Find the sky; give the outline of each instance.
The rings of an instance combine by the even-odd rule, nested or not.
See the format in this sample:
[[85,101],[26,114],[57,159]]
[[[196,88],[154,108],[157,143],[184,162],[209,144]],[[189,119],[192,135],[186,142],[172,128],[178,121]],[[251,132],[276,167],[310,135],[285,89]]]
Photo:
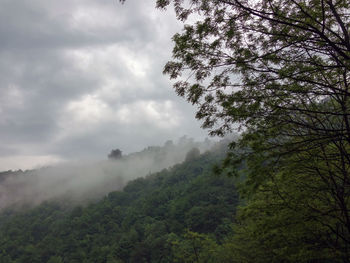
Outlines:
[[184,135],[200,140],[207,136],[207,131],[200,129],[201,123],[195,119],[195,107],[176,95],[171,81],[161,73],[164,65],[171,57],[172,44],[171,37],[183,28],[171,11],[163,11],[155,9],[155,0],[127,0],[123,5],[116,0],[0,0],[0,170],[32,169],[62,161],[86,159],[105,159],[112,149],[119,148],[125,153],[139,151],[150,145],[162,145],[168,139],[176,140]]

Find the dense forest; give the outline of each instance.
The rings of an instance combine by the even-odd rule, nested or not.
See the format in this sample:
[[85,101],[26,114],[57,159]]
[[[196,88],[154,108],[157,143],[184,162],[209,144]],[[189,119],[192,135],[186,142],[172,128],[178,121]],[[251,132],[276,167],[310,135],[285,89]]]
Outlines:
[[[209,151],[200,152],[198,148],[189,148],[183,162],[158,171],[141,169],[126,185],[108,193],[101,193],[88,203],[70,202],[68,198],[60,199],[50,198],[27,209],[14,209],[5,205],[0,218],[0,262],[227,262],[254,263],[261,262],[350,263],[350,77],[350,1],[339,0],[157,0],[157,8],[164,9],[173,6],[177,19],[184,23],[183,31],[174,35],[173,58],[164,66],[164,73],[176,81],[174,87],[176,93],[197,107],[196,117],[211,135],[224,136],[237,129],[241,134],[229,144],[224,142],[217,144]],[[22,174],[3,173],[4,183]],[[117,148],[109,157],[117,156],[115,163],[124,159]],[[150,147],[150,151],[156,151],[159,158],[164,157],[159,149]]]
[[163,146],[150,146],[138,152],[122,155],[120,150],[118,158],[111,158],[108,155],[109,160],[67,162],[56,165],[33,170],[21,171],[22,170],[0,172],[0,209],[8,207],[23,207],[34,206],[51,199],[64,198],[70,203],[81,204],[100,199],[109,192],[122,189],[128,181],[149,174],[160,171],[182,161],[186,158],[186,154],[193,149],[203,152],[211,148],[213,142],[208,139],[202,142],[198,142],[191,138],[183,136],[176,142],[169,140],[165,142]]
[[[343,262],[347,246],[330,227],[337,227],[337,218],[330,214],[320,214],[319,209],[328,209],[324,194],[326,190],[323,182],[296,173],[300,167],[291,167],[286,171],[281,171],[270,181],[264,182],[252,193],[249,177],[252,170],[248,168],[249,160],[241,162],[236,171],[237,178],[229,177],[224,174],[232,172],[227,168],[222,171],[228,155],[245,156],[246,150],[228,152],[228,140],[224,140],[214,145],[211,150],[200,154],[197,148],[188,151],[184,162],[158,172],[137,178],[127,183],[123,190],[108,193],[101,199],[88,203],[77,204],[61,197],[45,201],[39,205],[20,209],[16,206],[3,209],[0,214],[0,262],[164,262]],[[7,172],[6,176],[17,176],[18,172]],[[338,228],[338,235],[342,234]]]
[[187,153],[186,160],[182,163],[156,173],[129,182],[122,191],[110,192],[100,201],[84,206],[71,206],[65,202],[55,201],[47,201],[34,208],[18,211],[8,208],[0,214],[0,262],[122,262],[193,262],[197,260],[216,262],[216,256],[207,250],[209,246],[222,244],[233,231],[231,226],[239,203],[238,195],[233,180],[224,176],[218,176],[213,173],[213,165],[217,164],[225,155],[226,143],[216,144],[214,149],[199,155],[199,151],[195,148]]

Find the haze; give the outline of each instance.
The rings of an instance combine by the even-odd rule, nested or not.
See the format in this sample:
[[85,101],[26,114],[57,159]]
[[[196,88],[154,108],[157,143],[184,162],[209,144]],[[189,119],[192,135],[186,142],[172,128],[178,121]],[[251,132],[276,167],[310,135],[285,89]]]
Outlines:
[[8,173],[0,173],[0,209],[9,207],[13,209],[26,208],[42,203],[44,201],[50,201],[55,200],[63,203],[67,202],[69,205],[76,204],[85,204],[92,201],[97,200],[112,191],[120,190],[130,180],[156,172],[169,167],[184,160],[187,152],[196,147],[203,152],[209,149],[213,143],[208,140],[200,143],[186,137],[182,137],[177,144],[173,144],[170,140],[161,147],[149,147],[140,152],[130,154],[117,160],[89,161],[70,162],[50,167],[24,172]]

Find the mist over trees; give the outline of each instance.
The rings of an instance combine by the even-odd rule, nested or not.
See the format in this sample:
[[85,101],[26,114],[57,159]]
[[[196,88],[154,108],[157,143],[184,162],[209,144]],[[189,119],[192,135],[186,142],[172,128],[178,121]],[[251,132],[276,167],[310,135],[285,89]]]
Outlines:
[[[197,107],[196,116],[211,135],[225,136],[235,130],[242,132],[230,145],[228,153],[226,142],[215,144],[210,152],[202,153],[210,142],[196,143],[192,138],[182,137],[176,145],[170,140],[162,146],[151,146],[139,152],[122,157],[120,149],[112,150],[110,160],[103,163],[98,177],[89,175],[93,166],[83,165],[71,175],[71,169],[62,177],[65,169],[58,169],[60,176],[44,176],[55,180],[48,180],[38,174],[17,173],[14,177],[10,173],[0,174],[0,198],[2,208],[32,200],[40,206],[21,214],[6,208],[0,217],[0,261],[7,262],[239,262],[303,262],[307,263],[350,262],[350,105],[349,101],[350,61],[350,1],[341,0],[156,0],[157,7],[163,9],[173,6],[178,19],[184,23],[183,31],[174,35],[173,59],[164,66],[164,73],[176,80],[174,87],[176,93]],[[85,200],[95,194],[94,204],[72,208],[62,207],[57,196],[68,196],[70,200]],[[125,185],[125,178],[134,180]],[[123,191],[107,193],[112,189]],[[57,194],[56,189],[66,189]],[[60,184],[66,187],[53,188]]]
[[122,158],[122,151],[119,149],[115,149],[113,150],[112,150],[108,156],[108,159],[113,160],[117,160]]
[[[239,201],[233,180],[224,176],[218,177],[213,174],[212,167],[215,163],[222,159],[226,152],[227,143],[216,144],[215,149],[199,155],[196,159],[190,160],[153,174],[129,182],[122,191],[111,192],[99,201],[85,206],[65,207],[56,202],[46,202],[30,210],[25,210],[18,213],[8,212],[0,213],[0,262],[12,263],[47,262],[131,262],[137,263],[148,262],[183,262],[195,258],[193,251],[193,243],[199,243],[211,244],[216,246],[232,233],[231,222]],[[216,259],[211,255],[200,254],[201,260]],[[199,247],[195,244],[199,253],[208,247]],[[213,262],[224,262],[219,257]],[[206,242],[201,241],[203,237]]]
[[200,152],[198,148],[192,148],[191,150],[187,152],[185,159],[187,161],[194,160],[194,159],[199,157],[200,156]]
[[82,161],[78,162],[69,162],[49,167],[34,170],[13,172],[11,171],[0,173],[0,210],[9,207],[16,208],[31,207],[39,204],[45,201],[58,200],[69,205],[86,204],[90,202],[98,200],[111,191],[121,190],[128,181],[168,168],[178,163],[183,162],[188,152],[194,148],[200,149],[204,153],[216,144],[211,141],[198,142],[189,137],[183,136],[175,143],[168,141],[162,146],[150,146],[139,152],[132,153],[125,155],[121,158],[121,151],[118,149],[111,151],[109,160],[93,161],[86,162]]

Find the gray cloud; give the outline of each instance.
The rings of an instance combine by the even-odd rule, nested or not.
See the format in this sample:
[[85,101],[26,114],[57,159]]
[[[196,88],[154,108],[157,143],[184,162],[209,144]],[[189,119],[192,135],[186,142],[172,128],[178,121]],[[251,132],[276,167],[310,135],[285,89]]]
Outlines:
[[22,168],[32,165],[48,161],[75,158],[104,158],[111,148],[119,147],[128,152],[141,149],[147,145],[163,143],[166,139],[175,139],[185,134],[195,137],[204,137],[205,133],[194,119],[194,109],[175,95],[167,78],[161,74],[163,65],[170,58],[172,46],[170,39],[173,34],[181,28],[171,12],[164,13],[155,9],[153,0],[142,1],[130,0],[123,5],[115,0],[64,0],[56,1],[34,0],[2,0],[0,4],[0,137],[2,143],[0,150],[0,170]]

